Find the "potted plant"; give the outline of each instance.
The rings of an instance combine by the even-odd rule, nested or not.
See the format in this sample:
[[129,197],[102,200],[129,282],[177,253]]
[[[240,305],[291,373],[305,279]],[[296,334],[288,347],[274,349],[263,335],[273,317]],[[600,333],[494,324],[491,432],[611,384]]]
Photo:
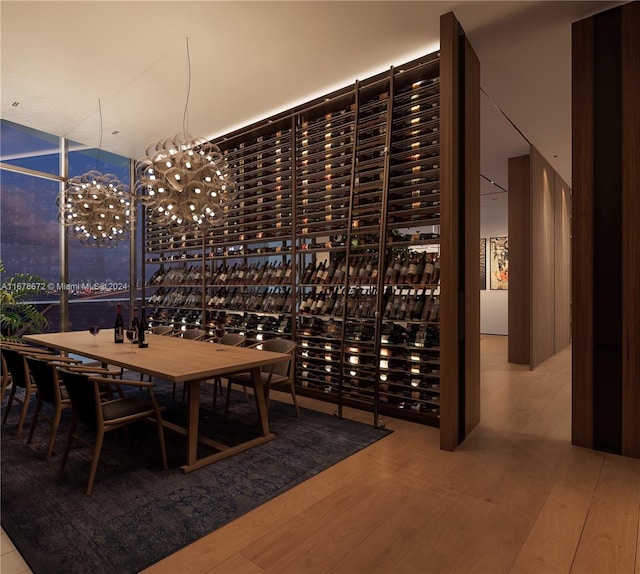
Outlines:
[[25,273],[21,273],[8,277],[4,277],[5,269],[0,259],[0,278],[1,282],[0,295],[0,340],[19,341],[21,335],[29,333],[40,333],[47,325],[47,321],[43,314],[32,304],[25,300],[45,291],[46,284],[41,278]]

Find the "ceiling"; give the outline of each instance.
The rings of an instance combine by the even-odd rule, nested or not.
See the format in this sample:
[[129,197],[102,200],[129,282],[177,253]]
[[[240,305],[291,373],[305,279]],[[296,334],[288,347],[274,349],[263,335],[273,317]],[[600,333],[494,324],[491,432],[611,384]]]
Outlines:
[[[481,62],[482,155],[481,160],[483,204],[505,203],[506,194],[488,179],[507,189],[507,158],[529,152],[527,141],[536,146],[569,184],[571,175],[571,23],[623,2],[583,1],[482,2],[376,1],[105,1],[0,1],[1,44],[1,115],[4,119],[135,159],[142,157],[148,144],[183,131],[184,110],[188,108],[188,131],[195,136],[218,136],[425,54],[438,49],[439,15],[453,10],[465,30]],[[190,57],[191,87],[188,93],[187,37]]]

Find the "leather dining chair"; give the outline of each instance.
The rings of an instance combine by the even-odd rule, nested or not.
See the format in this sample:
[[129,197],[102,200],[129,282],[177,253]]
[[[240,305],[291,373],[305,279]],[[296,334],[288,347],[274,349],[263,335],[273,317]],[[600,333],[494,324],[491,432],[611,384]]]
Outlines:
[[199,340],[203,340],[207,334],[205,330],[201,329],[194,328],[190,329],[176,331],[170,336],[176,337],[180,337],[186,339]]
[[[261,371],[261,376],[264,388],[265,398],[268,401],[270,390],[274,389],[287,391],[291,393],[297,416],[300,416],[295,389],[295,383],[292,365],[292,361],[296,346],[295,341],[281,338],[277,338],[260,342],[250,346],[250,348],[260,348],[263,350],[289,354],[289,359],[263,367]],[[251,372],[231,374],[228,379],[225,412],[226,417],[229,408],[231,384],[236,384],[245,387],[254,387]]]
[[[3,341],[0,351],[2,355],[9,374],[11,378],[11,388],[2,422],[3,426],[6,422],[14,401],[22,405],[22,407],[17,429],[16,436],[20,435],[25,422],[32,396],[36,391],[35,385],[33,385],[26,360],[26,353],[37,354],[51,358],[57,357],[57,355],[45,353],[42,349],[28,345],[20,344],[7,344]],[[24,389],[24,394],[22,397],[15,392],[19,389]]]
[[[44,419],[51,427],[50,438],[44,460],[49,460],[52,454],[63,411],[72,407],[62,379],[59,375],[58,368],[63,367],[70,370],[87,374],[98,374],[106,376],[118,377],[120,371],[114,371],[104,368],[92,367],[85,365],[80,366],[78,361],[61,357],[53,357],[45,355],[31,355],[24,353],[32,382],[36,388],[36,406],[30,427],[27,444],[31,443],[39,419]],[[41,412],[43,404],[50,404],[53,408],[53,417]],[[113,396],[113,391],[111,387],[103,386],[102,391],[103,396]],[[114,380],[118,391],[120,390],[116,380]]]
[[[44,460],[49,460],[52,454],[62,414],[65,409],[71,408],[71,404],[65,389],[61,382],[57,368],[62,363],[48,360],[42,356],[32,356],[26,355],[26,360],[31,378],[36,388],[36,405],[27,440],[27,444],[31,443],[38,421],[41,417],[50,424],[51,428],[50,438]],[[52,417],[41,412],[44,403],[52,404],[54,412]]]
[[160,325],[153,327],[151,330],[151,334],[158,335],[168,335],[172,334],[174,330],[172,326],[168,325]]
[[1,382],[0,399],[0,403],[4,402],[4,398],[6,391],[8,387],[11,382],[11,377],[7,367],[6,362],[3,355],[0,352],[0,365],[1,373],[0,371]]
[[[91,495],[94,484],[105,435],[107,433],[147,419],[155,423],[159,440],[163,469],[168,468],[161,411],[153,392],[154,383],[144,381],[122,380],[117,381],[120,386],[148,390],[148,400],[135,396],[125,396],[105,401],[101,395],[101,385],[113,384],[113,379],[89,375],[79,372],[61,369],[62,376],[72,405],[72,419],[61,464],[61,473],[64,471],[73,443],[76,441],[92,449],[93,452],[88,481],[85,493]],[[87,434],[80,434],[83,429]]]

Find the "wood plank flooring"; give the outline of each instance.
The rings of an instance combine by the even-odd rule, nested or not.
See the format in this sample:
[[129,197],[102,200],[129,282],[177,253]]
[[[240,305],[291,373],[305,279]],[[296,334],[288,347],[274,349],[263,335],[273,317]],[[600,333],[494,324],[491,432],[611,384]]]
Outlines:
[[[586,450],[570,445],[570,348],[563,351],[532,371],[525,367],[507,364],[507,337],[482,336],[482,421],[460,448],[453,453],[439,450],[438,430],[400,420],[384,419],[395,433],[147,569],[144,574],[315,574],[417,574],[438,572],[497,574],[504,573],[573,573],[640,574],[640,460]],[[303,406],[331,411],[334,407],[302,398]],[[348,410],[349,417],[371,421],[368,414]]]
[[[385,421],[394,434],[146,570],[146,574],[262,573],[409,574],[437,572],[524,573],[572,572],[577,573],[640,574],[640,461],[570,446],[570,349],[566,349],[534,370],[507,363],[507,338],[482,336],[482,422],[455,453],[440,451],[437,430],[390,418]],[[367,419],[362,413],[348,412],[353,418]]]

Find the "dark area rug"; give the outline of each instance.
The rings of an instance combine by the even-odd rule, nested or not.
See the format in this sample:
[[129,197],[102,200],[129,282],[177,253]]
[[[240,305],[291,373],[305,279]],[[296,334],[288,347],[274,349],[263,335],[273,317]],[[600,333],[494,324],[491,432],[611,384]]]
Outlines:
[[[19,405],[13,405],[7,424],[2,427],[1,462],[1,524],[35,574],[119,574],[134,573],[165,557],[382,438],[391,432],[303,408],[299,419],[291,405],[270,401],[270,424],[275,440],[186,475],[178,468],[185,460],[184,436],[165,431],[170,469],[162,471],[158,442],[153,425],[144,423],[131,427],[128,438],[120,433],[108,433],[102,453],[93,494],[85,497],[91,451],[81,445],[73,448],[63,475],[58,472],[69,421],[69,411],[65,413],[52,459],[43,461],[50,428],[42,420],[38,425],[31,445],[25,444],[33,408],[32,404],[21,438],[16,438]],[[242,393],[234,392],[228,420],[223,419],[223,398],[213,413],[211,390],[201,396],[200,433],[230,445],[259,435],[255,401],[246,402]],[[157,396],[166,409],[163,416],[167,421],[184,422],[185,408],[171,400],[171,384],[158,382]]]

